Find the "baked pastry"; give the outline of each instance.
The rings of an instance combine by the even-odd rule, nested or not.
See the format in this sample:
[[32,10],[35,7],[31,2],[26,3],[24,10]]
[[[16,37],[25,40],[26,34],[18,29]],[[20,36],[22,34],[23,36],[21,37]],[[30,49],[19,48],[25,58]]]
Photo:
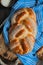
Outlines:
[[23,64],[18,58],[16,55],[17,54],[15,54],[11,51],[9,50],[11,49],[7,49],[9,48],[5,45],[4,40],[2,34],[0,34],[0,65],[23,65]]
[[42,60],[43,60],[43,45],[36,53],[39,59]]
[[[5,44],[4,41],[2,34],[0,34],[0,56],[1,56],[5,59],[11,60],[16,58],[17,58],[17,56],[11,52]],[[11,58],[12,58],[13,59],[11,59]]]
[[25,54],[32,51],[34,45],[37,32],[36,16],[35,13],[31,8],[24,8],[22,9],[21,9],[14,14],[11,20],[11,26],[9,30],[9,39],[10,43],[9,46],[12,51],[17,54]]

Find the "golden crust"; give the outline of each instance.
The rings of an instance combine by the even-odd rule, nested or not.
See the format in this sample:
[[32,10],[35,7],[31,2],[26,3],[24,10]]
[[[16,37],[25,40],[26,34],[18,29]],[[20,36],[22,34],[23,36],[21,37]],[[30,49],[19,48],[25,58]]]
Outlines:
[[[28,52],[32,51],[34,44],[37,31],[36,17],[35,13],[34,12],[31,8],[24,8],[15,13],[11,20],[11,26],[9,30],[9,34],[10,46],[10,50],[12,47],[12,51],[17,54],[17,53],[22,54],[24,54]],[[14,42],[15,38],[17,42],[18,41],[17,43]],[[15,26],[15,24],[16,24],[16,25]],[[13,42],[14,43],[12,43],[12,42]],[[13,44],[13,47],[12,45]],[[15,47],[15,45],[16,45],[16,46]],[[16,50],[16,51],[15,52],[15,50]]]
[[[30,8],[24,8],[22,9],[21,9],[14,14],[11,20],[12,22],[11,21],[12,24],[22,22],[20,21],[22,17],[22,20],[26,18],[30,18],[31,19],[36,23],[36,16],[34,11]],[[15,19],[15,20],[14,21],[14,19]]]
[[[8,65],[11,64],[11,63],[15,65],[23,65],[22,62],[18,59],[18,57],[16,56],[16,54],[13,53],[10,49],[8,49],[8,47],[6,47],[5,43],[4,43],[4,40],[2,34],[0,34],[0,60],[1,60],[0,64],[2,64],[2,65],[6,65],[6,64]],[[6,60],[6,62],[4,60]],[[9,61],[7,62],[7,61]],[[7,63],[6,62],[7,62]],[[8,63],[9,62],[9,63]],[[4,64],[3,64],[4,63]]]
[[6,47],[2,34],[0,34],[0,56],[1,56],[5,59],[12,60],[17,58],[18,57],[14,54],[9,50],[8,51],[8,47]]

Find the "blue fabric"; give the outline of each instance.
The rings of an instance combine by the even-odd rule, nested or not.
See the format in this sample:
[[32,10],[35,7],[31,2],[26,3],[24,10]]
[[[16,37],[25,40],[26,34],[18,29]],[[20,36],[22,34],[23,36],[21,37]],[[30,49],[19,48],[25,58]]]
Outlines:
[[5,41],[6,45],[10,44],[9,43],[8,34],[8,30],[10,26],[10,21],[9,23],[8,19],[4,25],[3,30],[3,34]]
[[37,22],[36,20],[37,23],[37,25],[38,33],[37,31],[36,41],[33,49],[32,52],[28,53],[29,54],[21,55],[17,54],[18,58],[21,60],[24,65],[36,65],[36,64],[38,61],[38,59],[36,55],[34,57],[33,54],[35,54],[38,49],[42,46],[43,46],[43,0],[36,0],[38,1],[34,0],[19,0],[15,3],[17,4],[13,4],[15,5],[13,6],[12,7],[11,13],[5,22],[3,29],[3,33],[5,42],[8,46],[9,42],[8,37],[8,31],[7,30],[10,26],[10,19],[15,11],[21,8],[22,8],[26,7],[31,8],[35,11],[36,15]]

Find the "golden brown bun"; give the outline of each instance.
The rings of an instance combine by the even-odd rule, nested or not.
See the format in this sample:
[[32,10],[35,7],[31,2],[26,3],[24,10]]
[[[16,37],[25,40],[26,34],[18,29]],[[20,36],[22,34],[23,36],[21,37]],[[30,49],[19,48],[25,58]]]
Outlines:
[[[0,36],[0,56],[1,56],[5,59],[12,60],[16,58],[17,58],[17,56],[11,52],[8,48],[9,47],[6,47],[3,36],[2,35],[1,33]],[[7,53],[7,57],[6,55]]]
[[20,10],[15,13],[11,20],[11,26],[9,32],[9,36],[10,44],[10,48],[13,52],[17,54],[17,53],[22,54],[28,53],[28,52],[32,51],[34,44],[37,31],[36,17],[35,13],[34,12],[31,8],[24,8]]
[[37,51],[37,55],[40,60],[43,60],[43,46]]
[[[1,33],[0,36],[0,65],[11,65],[12,62],[12,65],[14,64],[15,65],[23,65],[21,61],[20,61],[16,55],[16,53],[15,55],[12,51],[11,52],[9,48],[8,50],[8,48],[5,44],[4,39]],[[6,62],[7,62],[7,63],[6,64]]]

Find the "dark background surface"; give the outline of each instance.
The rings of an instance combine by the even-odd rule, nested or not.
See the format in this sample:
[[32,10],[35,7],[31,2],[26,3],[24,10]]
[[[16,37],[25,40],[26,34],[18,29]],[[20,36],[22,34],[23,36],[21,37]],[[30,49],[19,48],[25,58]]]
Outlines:
[[[11,10],[11,6],[10,8],[6,8],[0,5],[0,25],[3,24],[3,23],[5,19],[9,16]],[[2,31],[3,25],[2,26],[0,29],[0,34]]]
[[[3,25],[4,20],[9,16],[12,6],[13,5],[18,1],[16,0],[12,0],[9,5],[9,7],[5,8],[7,7],[3,7],[0,3],[0,27],[2,23]],[[0,28],[0,34],[2,32],[3,26]]]

